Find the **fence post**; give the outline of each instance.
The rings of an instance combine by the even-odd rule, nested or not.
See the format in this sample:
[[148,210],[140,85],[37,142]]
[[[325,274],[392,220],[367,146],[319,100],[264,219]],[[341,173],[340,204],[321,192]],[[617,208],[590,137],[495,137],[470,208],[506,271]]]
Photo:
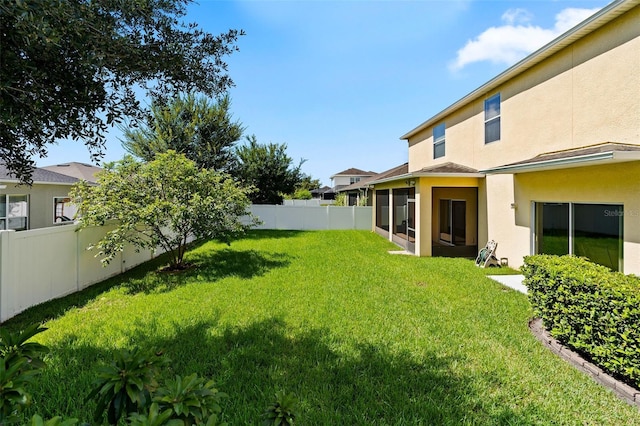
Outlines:
[[80,264],[82,259],[81,256],[81,250],[80,231],[78,223],[74,223],[74,231],[76,236],[75,240],[76,246],[75,254],[76,252],[76,273],[75,271],[76,279],[76,287],[77,291],[80,291],[80,274],[81,266]]
[[356,229],[356,216],[355,212],[356,206],[354,205],[355,206],[351,206],[352,208],[352,212],[351,210],[352,216],[352,229]]
[[10,246],[10,236],[17,231],[14,230],[2,230],[0,233],[0,323],[7,319],[6,306],[6,290],[10,283],[10,278],[12,275],[12,263],[10,257],[12,253]]

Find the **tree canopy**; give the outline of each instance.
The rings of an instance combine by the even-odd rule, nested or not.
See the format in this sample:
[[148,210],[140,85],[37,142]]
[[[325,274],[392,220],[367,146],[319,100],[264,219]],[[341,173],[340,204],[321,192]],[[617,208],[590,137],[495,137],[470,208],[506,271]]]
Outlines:
[[0,140],[0,159],[15,176],[26,182],[30,182],[35,156],[44,157],[47,153],[47,146],[61,139],[81,140],[88,148],[95,162],[103,157],[105,133],[110,126],[126,117],[139,120],[143,113],[135,90],[143,89],[145,95],[158,99],[168,99],[179,93],[197,92],[215,96],[225,92],[232,84],[223,58],[237,49],[236,42],[242,31],[230,30],[217,36],[206,32],[197,26],[183,21],[190,0],[78,0],[70,1],[48,0],[5,0],[0,3]]
[[293,159],[286,154],[287,144],[262,144],[258,143],[256,135],[246,137],[247,143],[236,148],[237,162],[233,175],[242,182],[255,188],[255,192],[250,195],[252,202],[256,204],[282,204],[283,194],[290,194],[294,192],[298,183],[302,180],[301,166],[305,162],[302,159],[296,167],[293,163]]
[[129,243],[140,249],[155,249],[160,247],[171,253],[171,267],[177,269],[182,267],[187,243],[193,238],[217,239],[227,243],[244,232],[254,221],[246,225],[241,222],[241,218],[248,215],[250,189],[240,187],[230,176],[211,170],[198,168],[195,163],[172,150],[159,154],[151,162],[137,162],[130,155],[120,161],[107,164],[104,171],[98,175],[97,185],[91,185],[84,181],[75,184],[70,194],[77,203],[80,227],[101,226],[112,220],[115,228],[107,233],[96,245],[106,264]]
[[153,102],[149,116],[144,126],[124,129],[123,147],[130,153],[147,161],[152,161],[157,153],[165,152],[171,149],[184,155],[195,162],[200,167],[222,171],[228,171],[234,159],[233,145],[241,139],[244,130],[241,122],[233,121],[229,110],[231,102],[228,95],[221,96],[215,103],[204,97],[196,97],[193,93],[185,96],[179,96],[165,103],[161,102]]

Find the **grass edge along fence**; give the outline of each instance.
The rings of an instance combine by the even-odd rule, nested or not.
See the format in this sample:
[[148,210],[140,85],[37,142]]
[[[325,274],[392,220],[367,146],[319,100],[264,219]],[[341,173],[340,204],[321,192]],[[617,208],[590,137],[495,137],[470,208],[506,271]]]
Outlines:
[[640,384],[640,295],[640,277],[614,272],[607,268],[590,262],[584,258],[572,256],[535,255],[525,257],[523,272],[534,314],[542,319],[545,327],[554,338],[578,351],[615,376],[638,388]]

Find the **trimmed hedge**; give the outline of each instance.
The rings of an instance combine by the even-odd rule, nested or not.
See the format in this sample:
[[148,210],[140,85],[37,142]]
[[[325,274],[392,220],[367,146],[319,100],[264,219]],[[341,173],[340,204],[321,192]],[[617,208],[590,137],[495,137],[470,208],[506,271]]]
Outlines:
[[640,383],[640,278],[612,271],[605,267],[590,262],[584,258],[565,256],[536,255],[526,257],[523,271],[529,292],[529,296],[535,315],[542,319],[545,327],[554,338],[591,358],[591,360],[609,372],[624,379],[637,388]]

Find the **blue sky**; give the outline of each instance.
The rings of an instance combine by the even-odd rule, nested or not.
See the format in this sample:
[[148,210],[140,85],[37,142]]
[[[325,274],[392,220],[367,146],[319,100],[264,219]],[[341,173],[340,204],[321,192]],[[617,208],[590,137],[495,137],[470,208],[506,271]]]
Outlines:
[[[236,85],[230,91],[233,116],[244,124],[247,134],[255,134],[259,142],[287,143],[289,155],[296,161],[304,159],[303,171],[330,186],[330,175],[352,167],[380,172],[407,161],[407,144],[398,138],[607,4],[609,0],[552,0],[518,1],[496,0],[390,1],[226,1],[200,0],[199,4],[190,5],[187,19],[216,34],[232,28],[245,30],[238,43],[240,50],[227,58],[229,73]],[[65,142],[50,148],[49,157],[36,161],[41,166],[71,161],[90,162],[87,150],[80,142]],[[108,137],[105,161],[120,160],[124,154],[116,129]]]

